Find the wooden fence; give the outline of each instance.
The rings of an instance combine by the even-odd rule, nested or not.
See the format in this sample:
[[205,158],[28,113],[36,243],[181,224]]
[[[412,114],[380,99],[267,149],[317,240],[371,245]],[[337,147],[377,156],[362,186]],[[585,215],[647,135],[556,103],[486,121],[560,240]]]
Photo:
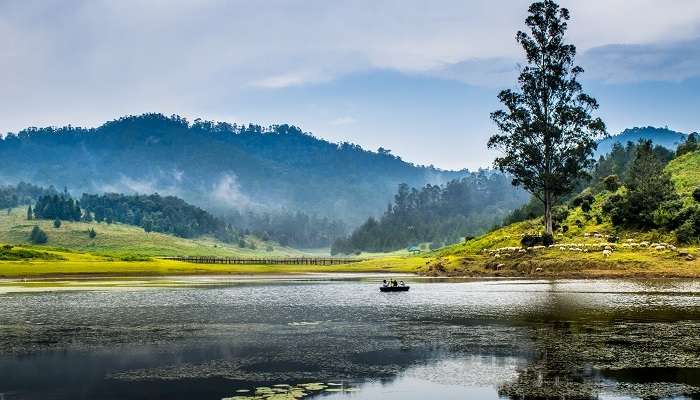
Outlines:
[[165,257],[165,259],[194,263],[205,264],[243,264],[266,265],[336,265],[354,263],[364,261],[364,259],[356,258],[314,257],[298,257],[276,258],[250,258],[228,257],[204,256],[183,256],[179,257]]

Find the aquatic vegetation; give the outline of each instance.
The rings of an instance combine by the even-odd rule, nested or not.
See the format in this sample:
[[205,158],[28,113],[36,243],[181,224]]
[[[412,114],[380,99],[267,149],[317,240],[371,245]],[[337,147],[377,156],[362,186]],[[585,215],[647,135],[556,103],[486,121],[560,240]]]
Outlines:
[[[337,383],[326,383],[314,382],[312,383],[305,383],[297,384],[293,386],[288,384],[276,384],[269,387],[258,387],[254,389],[254,394],[251,395],[228,397],[221,400],[296,400],[314,393],[329,392],[354,392],[360,390],[356,388],[342,388],[343,384]],[[235,392],[238,393],[250,392],[252,390],[242,389]],[[333,389],[328,387],[333,385]]]

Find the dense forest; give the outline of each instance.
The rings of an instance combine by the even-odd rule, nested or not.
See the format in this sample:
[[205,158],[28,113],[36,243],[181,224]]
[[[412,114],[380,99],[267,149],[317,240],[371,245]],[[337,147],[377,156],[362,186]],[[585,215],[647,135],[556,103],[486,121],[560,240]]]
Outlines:
[[[581,179],[576,190],[569,195],[559,199],[558,204],[562,205],[578,201],[581,197],[578,193],[598,193],[612,186],[619,185],[625,180],[638,151],[640,143],[651,146],[650,150],[663,166],[675,157],[676,153],[664,146],[658,145],[652,146],[650,141],[643,140],[636,142],[629,141],[625,144],[617,143],[613,144],[609,153],[601,155],[590,172],[588,179]],[[503,225],[508,225],[517,222],[540,217],[544,211],[542,202],[532,197],[529,202],[511,212],[503,221]],[[684,152],[685,141],[678,148],[680,153]],[[695,140],[695,135],[689,135],[690,144]]]
[[369,216],[381,212],[399,183],[405,183],[413,187],[446,182],[464,175],[465,171],[445,171],[411,164],[385,150],[373,152],[347,142],[336,144],[315,137],[294,126],[278,125],[267,127],[197,120],[190,122],[179,116],[166,117],[160,114],[146,114],[121,118],[90,129],[69,126],[58,128],[31,128],[0,138],[0,158],[3,162],[0,180],[7,182],[29,181],[37,184],[71,188],[73,194],[110,192],[130,194],[159,193],[173,195],[218,214],[224,214],[233,210],[248,209],[274,215],[286,209],[357,225]]
[[85,209],[85,218],[99,222],[118,222],[143,227],[146,232],[152,231],[171,234],[185,238],[190,238],[208,234],[214,235],[221,240],[232,242],[239,239],[238,232],[230,226],[201,208],[188,204],[183,200],[173,196],[147,195],[127,195],[110,193],[102,195],[85,194],[81,197],[80,204]]
[[444,185],[427,185],[420,189],[412,188],[405,184],[401,184],[394,198],[393,204],[389,204],[385,213],[378,219],[371,217],[348,237],[336,240],[332,247],[332,254],[342,253],[347,254],[359,251],[391,251],[424,242],[433,242],[433,247],[458,241],[465,237],[483,233],[489,228],[501,222],[502,218],[511,210],[524,202],[528,198],[524,192],[513,192],[511,181],[506,175],[480,171],[458,180],[451,181]]
[[[590,175],[590,179],[580,183],[581,189],[567,198],[561,199],[554,213],[558,229],[567,228],[559,224],[573,207],[581,207],[585,217],[600,220],[609,220],[616,228],[646,231],[655,229],[675,233],[678,243],[697,243],[700,239],[700,187],[693,190],[691,202],[681,198],[675,189],[669,173],[664,169],[671,160],[684,154],[700,150],[697,134],[690,134],[678,145],[676,153],[663,146],[655,145],[649,140],[642,139],[636,143],[629,142],[624,146],[618,143],[614,144],[610,153],[600,157]],[[541,217],[543,211],[540,201],[533,200],[512,212],[503,224]],[[591,208],[598,194],[605,195],[598,214]]]
[[81,221],[84,217],[79,203],[66,194],[59,195],[54,193],[53,195],[40,196],[34,206],[33,213],[30,205],[28,208],[27,218],[63,220],[74,221]]
[[284,246],[289,246],[297,248],[328,248],[337,238],[344,237],[348,232],[348,226],[341,221],[307,214],[302,212],[281,211],[272,213],[256,213],[249,210],[240,212],[236,211],[229,213],[225,219],[233,226],[244,232],[250,233],[263,240],[272,240]]

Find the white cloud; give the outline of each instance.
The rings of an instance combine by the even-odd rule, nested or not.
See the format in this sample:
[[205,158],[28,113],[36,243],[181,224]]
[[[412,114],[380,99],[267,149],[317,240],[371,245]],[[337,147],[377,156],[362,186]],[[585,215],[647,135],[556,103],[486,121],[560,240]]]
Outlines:
[[[250,91],[296,87],[311,83],[328,82],[342,75],[377,69],[432,75],[479,85],[499,85],[511,79],[512,68],[521,54],[514,40],[515,31],[522,28],[529,0],[358,0],[346,2],[319,0],[218,1],[162,0],[29,0],[0,2],[0,88],[0,131],[15,130],[31,125],[66,124],[94,124],[120,115],[150,111],[191,115],[222,114],[221,105],[234,96],[246,97]],[[659,42],[687,41],[700,36],[700,0],[637,0],[632,4],[627,0],[561,0],[572,11],[571,38],[581,52],[611,44],[653,46],[639,49],[652,51]],[[653,68],[653,61],[639,79],[668,79],[674,69]],[[614,77],[636,72],[627,62],[616,71],[613,56],[605,75]],[[695,66],[677,59],[667,60],[681,63],[681,77],[694,74]],[[645,54],[639,51],[633,59],[644,61]]]
[[700,37],[694,40],[654,44],[622,44],[602,46],[590,50],[583,55],[581,62],[587,70],[586,77],[613,83],[624,83],[646,81],[681,81],[691,78],[700,76]]
[[250,206],[250,200],[241,191],[237,177],[234,173],[230,172],[228,173],[224,173],[214,186],[212,192],[212,198],[217,205],[229,208],[244,208]]
[[346,116],[344,117],[339,117],[330,121],[330,124],[336,126],[340,126],[354,124],[356,121],[356,119],[351,117]]

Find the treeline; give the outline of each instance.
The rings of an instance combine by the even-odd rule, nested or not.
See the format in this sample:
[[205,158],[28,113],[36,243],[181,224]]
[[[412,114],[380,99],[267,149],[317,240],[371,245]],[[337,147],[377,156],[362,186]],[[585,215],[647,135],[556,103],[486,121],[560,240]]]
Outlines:
[[98,222],[104,221],[109,223],[113,221],[142,227],[147,233],[152,231],[170,234],[185,238],[189,238],[211,234],[224,241],[231,242],[239,240],[239,234],[233,227],[200,208],[189,204],[176,196],[144,195],[128,195],[112,193],[103,195],[89,194],[83,194],[80,203],[86,212],[86,219],[93,219]]
[[[443,171],[436,168],[413,165],[383,149],[371,151],[351,143],[333,143],[313,136],[297,127],[284,124],[266,127],[252,124],[243,125],[199,120],[190,121],[175,115],[145,114],[121,118],[96,128],[62,127],[30,128],[0,137],[0,158],[3,164],[3,175],[12,180],[68,186],[79,192],[98,193],[108,186],[115,192],[133,194],[134,183],[147,183],[149,193],[166,191],[175,192],[186,201],[222,215],[242,207],[241,199],[259,205],[261,209],[287,209],[344,221],[352,225],[359,225],[369,216],[381,211],[399,183],[404,182],[415,188],[430,183],[443,182],[464,176],[464,171]],[[225,186],[233,179],[238,197],[211,196],[217,189]]]
[[252,234],[265,241],[272,240],[284,246],[289,246],[297,248],[315,248],[328,247],[337,239],[348,234],[348,226],[341,221],[307,214],[299,211],[295,212],[287,211],[260,213],[249,211],[234,211],[224,219],[243,232]]
[[[639,146],[643,144],[647,152],[651,154],[660,164],[662,168],[675,157],[675,153],[667,148],[659,145],[653,145],[652,141],[642,140],[636,143],[629,141],[624,145],[618,142],[613,144],[609,153],[600,156],[593,167],[589,172],[588,178],[581,179],[577,185],[578,189],[571,194],[558,200],[558,206],[579,206],[578,202],[582,197],[590,200],[590,196],[609,189],[613,186],[616,190],[626,180],[639,151]],[[543,216],[544,210],[541,201],[532,197],[529,202],[511,212],[504,220],[502,226]],[[689,139],[694,141],[694,135],[690,135]]]
[[348,237],[336,240],[331,248],[332,254],[348,254],[360,251],[382,252],[391,251],[424,242],[433,242],[433,247],[456,242],[465,237],[479,234],[498,223],[511,210],[524,202],[527,198],[524,192],[514,192],[509,178],[505,175],[480,171],[465,178],[451,181],[444,185],[427,185],[420,189],[412,188],[405,184],[400,185],[392,204],[388,205],[386,212],[379,219],[371,217]]
[[23,205],[28,205],[37,201],[42,196],[47,196],[57,194],[57,192],[53,186],[46,188],[23,182],[21,182],[16,185],[0,186],[0,209],[17,207]]
[[[664,168],[668,161],[661,157],[655,152],[650,141],[641,141],[637,144],[634,157],[620,183],[624,186],[619,191],[616,183],[616,177],[607,180],[608,184],[607,190],[616,190],[602,205],[603,212],[611,219],[612,223],[616,226],[646,230],[651,229],[662,229],[668,231],[674,231],[678,241],[682,243],[697,242],[700,238],[700,187],[694,191],[693,196],[695,201],[689,204],[682,199],[676,191],[670,175]],[[691,143],[686,143],[683,152],[695,145],[694,135]]]
[[[675,152],[644,139],[636,143],[629,142],[625,145],[614,144],[609,154],[600,157],[590,174],[590,179],[581,182],[582,190],[567,198],[561,199],[554,211],[554,221],[560,230],[566,227],[558,225],[573,207],[581,207],[585,217],[589,219],[595,218],[599,224],[607,218],[615,227],[645,231],[655,229],[674,233],[679,243],[695,243],[700,241],[700,187],[695,189],[692,194],[693,200],[689,202],[678,194],[669,174],[665,169],[666,165],[675,158],[684,154],[700,150],[696,134],[690,134]],[[540,201],[531,200],[528,204],[512,212],[506,220],[506,224],[542,216],[543,210]],[[591,209],[596,197],[600,193],[608,193],[599,210]]]
[[62,195],[54,194],[55,195],[40,196],[34,206],[33,213],[30,205],[28,209],[28,219],[36,218],[39,219],[48,219],[72,221],[80,221],[84,218],[79,202],[75,201],[67,193]]

